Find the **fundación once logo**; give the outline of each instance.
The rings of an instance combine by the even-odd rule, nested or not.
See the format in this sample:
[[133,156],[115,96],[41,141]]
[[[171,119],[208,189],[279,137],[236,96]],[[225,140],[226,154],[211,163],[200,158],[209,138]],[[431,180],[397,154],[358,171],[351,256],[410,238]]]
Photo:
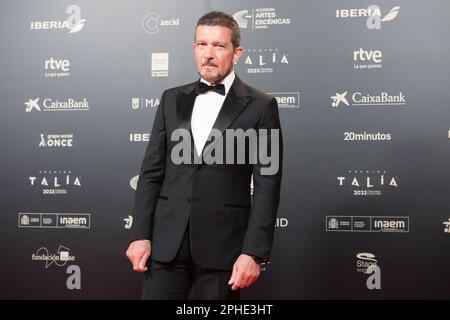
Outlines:
[[45,247],[41,247],[34,252],[31,257],[32,261],[45,262],[45,269],[47,269],[53,264],[59,267],[63,267],[70,261],[75,261],[76,257],[70,254],[70,249],[63,245],[59,245],[58,249],[57,249],[56,253],[49,253],[49,250]]

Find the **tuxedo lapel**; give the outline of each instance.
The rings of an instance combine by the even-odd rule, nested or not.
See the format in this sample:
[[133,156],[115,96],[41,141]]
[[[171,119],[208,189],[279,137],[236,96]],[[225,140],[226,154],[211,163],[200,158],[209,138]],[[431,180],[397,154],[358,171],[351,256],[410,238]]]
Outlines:
[[[213,126],[213,129],[220,131],[223,136],[225,131],[231,124],[239,115],[247,105],[253,98],[237,75],[236,75],[233,83],[222,106],[215,122]],[[211,131],[208,138],[205,144],[203,151],[208,148],[212,148],[216,140],[211,141]]]
[[[248,90],[246,86],[242,82],[236,74],[233,84],[230,89],[213,126],[213,129],[218,130],[223,134],[224,132],[238,116],[253,98],[252,94]],[[179,92],[177,95],[176,103],[178,127],[188,130],[190,134],[190,142],[192,147],[190,149],[193,154],[198,155],[193,138],[191,123],[191,119],[196,96],[195,90],[192,88],[188,93],[184,92]],[[203,149],[203,151],[211,144],[210,149],[216,141],[211,141],[211,131]]]
[[177,93],[176,104],[177,116],[178,124],[178,128],[185,129],[189,131],[190,140],[189,149],[194,156],[194,152],[197,152],[194,142],[193,137],[191,125],[191,118],[195,100],[196,98],[196,94],[193,88],[189,93],[181,92]]

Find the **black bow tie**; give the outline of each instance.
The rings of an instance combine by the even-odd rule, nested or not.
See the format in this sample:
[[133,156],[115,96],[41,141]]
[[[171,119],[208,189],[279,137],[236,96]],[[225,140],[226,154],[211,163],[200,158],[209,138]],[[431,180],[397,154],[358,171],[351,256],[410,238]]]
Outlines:
[[225,88],[224,84],[219,84],[211,86],[210,86],[203,82],[199,81],[196,86],[195,89],[195,90],[197,94],[201,94],[206,92],[210,90],[214,91],[222,95],[225,95]]

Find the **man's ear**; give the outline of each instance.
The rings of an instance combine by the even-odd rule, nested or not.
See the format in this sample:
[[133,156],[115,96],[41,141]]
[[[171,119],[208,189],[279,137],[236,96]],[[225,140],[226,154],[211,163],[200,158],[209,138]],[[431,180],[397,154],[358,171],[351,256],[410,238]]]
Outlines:
[[233,58],[233,62],[235,65],[243,53],[244,52],[244,48],[240,47],[239,47],[234,50]]

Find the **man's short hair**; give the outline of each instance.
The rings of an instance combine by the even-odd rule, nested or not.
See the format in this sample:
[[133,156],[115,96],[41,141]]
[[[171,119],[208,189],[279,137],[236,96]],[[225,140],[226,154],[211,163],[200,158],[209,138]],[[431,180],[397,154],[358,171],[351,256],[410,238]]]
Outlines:
[[230,15],[226,13],[218,11],[212,11],[207,13],[200,18],[197,23],[197,27],[201,25],[212,26],[221,26],[229,28],[232,32],[231,40],[234,48],[240,47],[240,30],[238,24],[234,18]]

